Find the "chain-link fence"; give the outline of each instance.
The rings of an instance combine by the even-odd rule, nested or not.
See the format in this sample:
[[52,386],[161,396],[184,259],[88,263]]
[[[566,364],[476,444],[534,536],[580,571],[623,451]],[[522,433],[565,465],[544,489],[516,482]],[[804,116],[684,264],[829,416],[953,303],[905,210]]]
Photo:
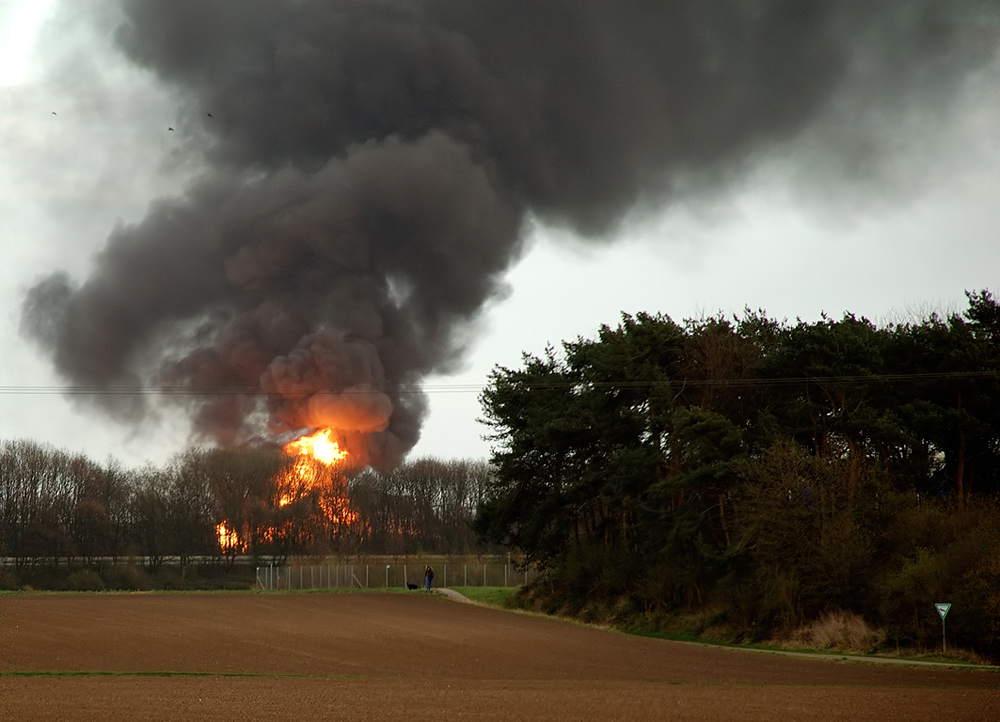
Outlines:
[[261,566],[256,568],[256,587],[265,590],[312,590],[358,588],[366,589],[381,588],[415,589],[425,587],[425,569],[430,566],[434,573],[432,586],[439,587],[478,586],[514,587],[531,583],[537,576],[536,570],[520,568],[508,560],[484,560],[456,562],[425,561],[415,562],[309,563]]

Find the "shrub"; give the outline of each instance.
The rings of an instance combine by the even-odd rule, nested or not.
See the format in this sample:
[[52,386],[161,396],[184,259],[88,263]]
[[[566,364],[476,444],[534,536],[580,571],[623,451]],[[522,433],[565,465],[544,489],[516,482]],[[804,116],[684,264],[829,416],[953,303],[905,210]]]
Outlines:
[[7,591],[17,590],[21,586],[16,572],[12,569],[5,567],[0,567],[0,590]]
[[177,567],[169,566],[163,566],[157,570],[153,583],[156,588],[168,590],[180,590],[187,589],[186,581],[186,575],[182,573],[182,569]]
[[996,613],[1000,606],[997,586],[1000,582],[1000,564],[996,561],[1000,550],[1000,519],[995,511],[982,514],[971,512],[960,518],[956,517],[942,535],[943,542],[935,548],[920,548],[882,582],[880,611],[893,641],[932,649],[941,645],[941,621],[933,605],[937,602],[949,602],[954,605],[947,619],[949,645],[965,646],[984,654],[996,656],[1000,646],[1000,625],[996,621]]
[[132,564],[116,564],[105,570],[102,576],[108,588],[119,590],[146,590],[151,587],[149,578],[144,570]]
[[859,615],[849,612],[838,611],[827,613],[819,619],[801,626],[790,633],[786,639],[780,641],[789,646],[813,649],[833,649],[860,652],[871,652],[883,642],[885,636],[884,631],[872,627]]
[[99,591],[105,589],[105,585],[99,574],[95,571],[91,569],[80,569],[70,573],[66,579],[66,586],[67,590],[76,591]]

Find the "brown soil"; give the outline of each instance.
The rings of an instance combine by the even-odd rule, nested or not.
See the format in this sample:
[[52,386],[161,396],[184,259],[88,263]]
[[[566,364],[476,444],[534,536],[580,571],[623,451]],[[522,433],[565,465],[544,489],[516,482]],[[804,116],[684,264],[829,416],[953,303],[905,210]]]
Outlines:
[[375,720],[379,719],[574,720],[925,720],[936,722],[1000,720],[1000,675],[993,672],[904,667],[808,660],[635,637],[560,621],[463,604],[416,592],[409,594],[25,594],[0,597],[0,720],[241,720]]

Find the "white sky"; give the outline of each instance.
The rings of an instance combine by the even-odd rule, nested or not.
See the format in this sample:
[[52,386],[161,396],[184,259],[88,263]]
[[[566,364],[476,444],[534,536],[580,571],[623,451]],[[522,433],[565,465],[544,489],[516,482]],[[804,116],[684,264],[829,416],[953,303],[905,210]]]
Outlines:
[[[476,392],[495,364],[517,367],[522,352],[541,353],[547,344],[595,334],[600,324],[616,324],[621,312],[664,312],[678,320],[753,307],[778,318],[815,320],[824,311],[837,316],[847,310],[877,320],[910,312],[963,310],[965,289],[1000,289],[1000,72],[997,67],[969,86],[953,123],[931,134],[931,144],[905,149],[883,178],[851,185],[838,176],[834,200],[804,193],[778,161],[758,171],[733,196],[712,206],[680,208],[625,226],[616,242],[597,245],[545,227],[533,231],[529,254],[509,273],[510,295],[489,307],[462,373],[427,380],[431,412],[414,455],[483,459],[488,455]],[[107,38],[79,35],[95,77],[94,87],[79,87],[41,70],[53,57],[40,51],[61,31],[44,24],[53,4],[44,0],[0,0],[0,249],[6,262],[0,268],[0,439],[30,438],[100,459],[112,454],[126,463],[159,462],[188,444],[183,419],[169,418],[143,429],[126,428],[78,411],[59,394],[23,393],[24,388],[60,385],[46,358],[18,335],[21,297],[36,278],[60,268],[82,277],[115,222],[139,220],[152,197],[177,193],[190,171],[166,126],[172,123],[170,99],[139,72],[116,63]],[[115,98],[128,98],[141,109],[122,107]]]

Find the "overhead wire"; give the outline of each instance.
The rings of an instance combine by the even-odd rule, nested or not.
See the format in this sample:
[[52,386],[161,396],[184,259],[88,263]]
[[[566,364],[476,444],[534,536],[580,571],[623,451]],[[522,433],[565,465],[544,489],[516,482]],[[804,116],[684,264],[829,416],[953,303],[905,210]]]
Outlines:
[[[387,390],[403,394],[434,394],[479,393],[487,389],[491,384],[467,383],[444,384],[405,384],[380,388],[360,388],[356,385],[331,386],[274,394],[255,386],[202,387],[142,385],[118,386],[40,385],[0,385],[0,396],[34,395],[131,396],[197,397],[214,396],[259,396],[306,397],[319,394],[342,395],[381,393]],[[806,383],[819,383],[855,385],[873,383],[899,383],[942,380],[980,379],[1000,376],[997,371],[956,371],[944,372],[810,376],[691,379],[687,377],[634,380],[615,379],[607,380],[573,379],[532,379],[530,373],[514,372],[508,379],[538,389],[582,388],[602,389],[611,388],[642,388],[661,385],[682,384],[689,387],[724,386],[758,387],[763,386],[785,386]]]

